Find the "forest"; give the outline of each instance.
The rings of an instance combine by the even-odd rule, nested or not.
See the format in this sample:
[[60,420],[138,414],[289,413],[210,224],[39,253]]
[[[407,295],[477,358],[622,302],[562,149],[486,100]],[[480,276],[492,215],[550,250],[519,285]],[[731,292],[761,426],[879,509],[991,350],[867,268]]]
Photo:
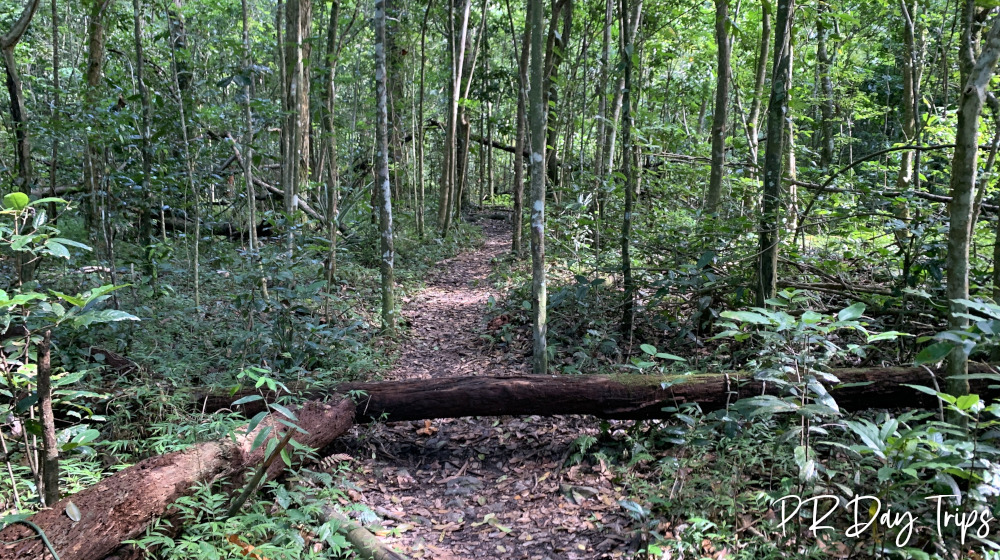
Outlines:
[[815,558],[1000,559],[1000,99],[1000,4],[992,0],[209,0],[0,0],[0,332],[0,560],[253,559],[701,559]]

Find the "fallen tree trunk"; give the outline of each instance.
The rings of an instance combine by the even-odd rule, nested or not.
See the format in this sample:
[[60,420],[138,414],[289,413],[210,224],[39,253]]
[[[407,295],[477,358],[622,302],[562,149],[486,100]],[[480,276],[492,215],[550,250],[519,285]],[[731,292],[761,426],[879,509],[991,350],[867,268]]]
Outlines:
[[[273,418],[267,418],[251,433],[235,438],[197,444],[185,450],[147,459],[55,504],[50,508],[27,519],[42,529],[62,560],[101,560],[113,552],[122,541],[138,537],[157,518],[169,513],[169,506],[178,498],[192,492],[195,484],[242,472],[261,463],[265,446],[252,451],[252,443],[258,432],[268,426],[273,427],[269,438],[280,438],[288,428]],[[315,448],[322,448],[350,428],[354,415],[354,404],[347,399],[333,404],[310,402],[297,410],[297,425],[308,433],[294,436],[299,443]],[[37,560],[50,557],[34,531],[23,525],[9,525],[0,532],[0,559]],[[71,500],[83,515],[79,521],[72,521],[65,512]],[[268,479],[277,476],[285,466],[277,460],[267,471]]]
[[[612,419],[648,419],[669,417],[662,408],[684,403],[697,403],[703,411],[717,410],[739,399],[762,394],[778,394],[777,386],[748,378],[746,371],[726,374],[695,374],[687,376],[619,375],[480,377],[451,377],[375,383],[351,383],[324,389],[303,391],[304,396],[313,399],[350,391],[363,391],[367,394],[358,401],[355,422],[366,422],[384,417],[389,421],[399,421],[470,416],[583,414]],[[939,372],[921,367],[894,367],[886,368],[838,369],[832,372],[843,384],[870,383],[864,386],[849,386],[831,389],[831,393],[843,410],[904,407],[936,407],[936,399],[902,384],[934,386],[933,379]],[[209,411],[227,409],[236,399],[255,392],[204,394],[196,401],[199,409]],[[252,415],[263,408],[265,401],[257,401],[239,410]],[[992,394],[983,380],[971,382],[980,395]],[[970,364],[970,373],[985,373],[993,371],[988,365]]]

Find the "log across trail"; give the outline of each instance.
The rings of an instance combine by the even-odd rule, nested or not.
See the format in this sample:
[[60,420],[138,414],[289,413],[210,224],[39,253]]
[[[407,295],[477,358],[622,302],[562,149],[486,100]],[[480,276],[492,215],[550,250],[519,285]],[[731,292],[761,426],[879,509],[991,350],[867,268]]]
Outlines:
[[[695,402],[704,412],[721,409],[738,400],[763,394],[780,395],[782,390],[775,384],[754,380],[748,372],[705,373],[682,376],[635,375],[547,375],[444,377],[373,383],[352,383],[305,391],[301,395],[311,399],[333,398],[352,391],[360,391],[355,421],[360,424],[374,420],[399,421],[486,416],[553,416],[582,414],[608,419],[653,419],[670,417],[662,409]],[[844,368],[830,371],[841,383],[830,390],[841,409],[851,411],[873,408],[937,407],[936,398],[904,385],[934,386],[942,372],[922,367],[889,367],[885,368]],[[254,393],[203,393],[197,400],[198,409],[209,411],[227,410],[235,399]],[[986,380],[972,380],[972,389],[983,397],[997,394]],[[264,409],[266,398],[243,406],[239,409],[250,416]],[[991,373],[994,369],[984,364],[970,364],[970,373]]]
[[[737,374],[700,374],[663,389],[664,378],[649,376],[543,376],[446,378],[343,385],[329,392],[313,392],[312,398],[336,397],[335,405],[311,400],[298,410],[299,426],[309,433],[295,438],[305,445],[320,449],[345,432],[354,421],[384,417],[391,421],[446,418],[470,416],[586,414],[604,418],[633,419],[667,418],[662,408],[695,402],[705,411],[720,409],[742,398],[776,392],[774,385],[752,380],[741,382]],[[30,518],[31,522],[41,527],[63,560],[101,560],[123,541],[138,536],[156,518],[163,515],[174,500],[191,492],[195,484],[240,472],[263,462],[263,450],[249,450],[256,432],[267,425],[284,428],[272,420],[234,442],[228,439],[198,444],[186,450],[144,460]],[[934,398],[902,384],[933,386],[932,374],[925,368],[838,369],[833,373],[848,386],[830,391],[843,409],[856,410],[877,407],[934,407]],[[0,559],[43,559],[40,540],[25,540],[0,547]],[[0,540],[8,543],[34,536],[31,529],[17,524],[0,531]],[[355,406],[336,392],[358,389],[366,393]],[[83,513],[81,521],[72,521],[64,511],[69,500]],[[224,401],[231,403],[235,397],[212,396],[206,403],[210,409]],[[271,466],[269,477],[277,476],[283,466],[279,462]],[[971,373],[990,372],[989,366],[971,366]],[[984,381],[977,389],[988,392]],[[269,437],[280,437],[279,429]],[[262,406],[262,400],[249,405]]]

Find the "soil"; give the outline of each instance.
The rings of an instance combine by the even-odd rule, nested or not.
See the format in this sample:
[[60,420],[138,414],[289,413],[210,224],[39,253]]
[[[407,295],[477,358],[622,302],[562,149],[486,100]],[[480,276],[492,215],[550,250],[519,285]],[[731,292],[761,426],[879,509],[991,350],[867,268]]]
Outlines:
[[[624,497],[611,468],[601,462],[572,465],[567,461],[576,450],[572,442],[584,435],[598,436],[599,422],[591,417],[494,417],[453,419],[431,422],[401,422],[357,427],[335,443],[338,458],[351,460],[352,468],[343,485],[351,501],[368,507],[369,513],[352,512],[370,527],[376,515],[377,534],[386,544],[412,558],[458,559],[487,558],[538,559],[630,558],[637,545],[631,521],[618,502]],[[510,356],[483,343],[489,297],[500,297],[490,286],[491,263],[509,253],[510,227],[504,222],[487,218],[482,221],[486,241],[481,248],[438,263],[424,290],[404,303],[403,314],[410,328],[396,367],[386,376],[387,380],[477,375],[512,375],[529,373],[528,356]]]

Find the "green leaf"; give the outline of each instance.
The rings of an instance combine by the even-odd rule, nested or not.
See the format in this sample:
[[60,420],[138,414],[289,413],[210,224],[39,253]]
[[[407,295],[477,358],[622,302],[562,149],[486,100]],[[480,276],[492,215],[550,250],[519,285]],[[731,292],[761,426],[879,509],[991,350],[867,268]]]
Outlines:
[[30,202],[27,206],[38,206],[46,204],[51,202],[63,204],[68,202],[64,199],[56,197],[47,197],[39,199]]
[[955,404],[960,410],[967,411],[977,405],[980,401],[979,395],[972,394],[968,395],[959,396]]
[[7,208],[19,211],[27,207],[30,201],[29,197],[25,194],[21,192],[14,192],[8,194],[3,197],[3,204],[5,208]]
[[252,418],[248,424],[246,431],[248,433],[252,432],[268,414],[268,411],[262,411],[257,414]]
[[[55,241],[62,245],[70,246],[82,249],[88,251],[92,251],[91,247],[87,245],[70,239],[58,237],[50,238],[50,241]],[[118,287],[124,287],[123,285]]]
[[269,406],[280,413],[287,418],[293,421],[297,421],[297,417],[295,415],[291,410],[284,406],[276,403],[269,404]]
[[888,331],[868,336],[867,343],[872,343],[877,341],[888,340],[894,340],[899,337],[908,336],[913,336],[908,334],[897,331]]
[[863,303],[856,303],[842,310],[838,314],[838,321],[848,321],[855,320],[861,317],[866,309],[866,305]]
[[658,352],[655,346],[648,344],[641,344],[640,349],[647,354],[654,355]]
[[274,427],[271,426],[266,426],[256,435],[252,444],[251,451],[258,449],[262,445]]
[[79,307],[83,307],[86,303],[83,299],[77,296],[72,296],[56,291],[51,291],[52,294],[61,299],[72,305]]
[[663,359],[678,361],[686,361],[686,359],[682,357],[673,354],[667,353],[656,353],[655,357]]
[[918,391],[935,397],[939,396],[939,392],[932,388],[924,386],[909,384],[902,384],[903,386],[911,388]]
[[45,243],[45,247],[52,255],[57,257],[69,259],[70,258],[70,254],[67,248],[63,245],[56,241],[52,239],[48,239]]
[[235,406],[246,404],[252,402],[258,401],[263,399],[262,395],[256,394],[252,394],[254,395],[249,395],[239,399],[231,404]]
[[725,311],[720,314],[723,318],[731,319],[742,322],[763,325],[769,325],[773,324],[773,321],[767,317],[758,313],[746,311]]
[[947,357],[956,346],[950,342],[938,342],[923,349],[916,357],[914,361],[915,365],[920,365],[939,362]]

